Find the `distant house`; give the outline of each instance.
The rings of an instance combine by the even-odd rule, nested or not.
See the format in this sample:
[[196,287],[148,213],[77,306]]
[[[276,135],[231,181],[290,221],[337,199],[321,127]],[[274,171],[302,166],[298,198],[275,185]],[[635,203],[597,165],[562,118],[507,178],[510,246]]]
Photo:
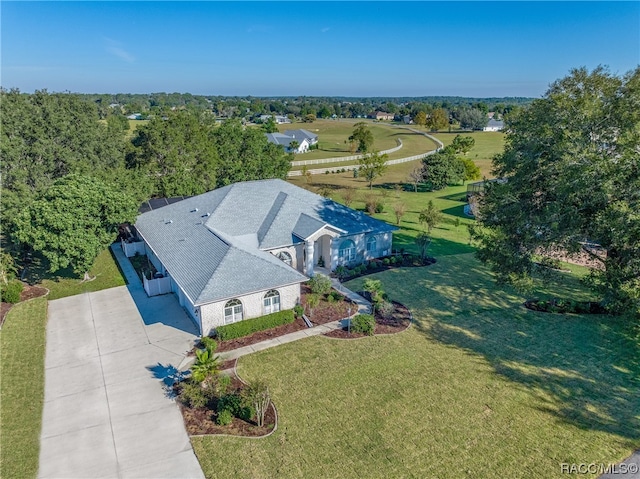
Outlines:
[[394,114],[389,113],[385,112],[377,111],[371,115],[371,118],[378,120],[393,120],[394,118]]
[[139,246],[139,253],[146,255],[157,271],[153,279],[145,279],[145,289],[151,295],[152,284],[165,284],[163,292],[173,292],[198,328],[201,335],[207,335],[216,327],[294,307],[300,300],[300,284],[314,275],[315,270],[325,268],[325,274],[341,266],[350,267],[391,253],[392,235],[396,227],[281,180],[273,179],[233,184],[143,213],[137,219],[132,238]]
[[271,118],[273,118],[276,124],[289,124],[292,122],[291,121],[288,117],[279,115],[260,115],[259,119],[263,122],[267,121]]
[[412,124],[413,122],[410,115],[404,115],[402,118],[403,123],[408,124]]
[[318,135],[315,134],[307,130],[303,129],[298,129],[294,130],[285,130],[284,135],[290,136],[299,141],[306,139],[309,143],[309,145],[314,145],[318,143]]
[[138,113],[134,113],[134,114],[129,115],[128,114],[127,119],[134,120],[141,120],[142,118],[142,114]]
[[[282,146],[286,152],[290,153],[291,152],[298,154],[299,153],[304,153],[308,151],[310,144],[308,138],[297,138],[281,133],[266,133],[267,140],[271,143]],[[296,141],[298,145],[296,148],[292,148],[290,143]]]
[[483,129],[483,131],[499,131],[503,129],[504,127],[504,123],[503,121],[495,120],[491,118]]

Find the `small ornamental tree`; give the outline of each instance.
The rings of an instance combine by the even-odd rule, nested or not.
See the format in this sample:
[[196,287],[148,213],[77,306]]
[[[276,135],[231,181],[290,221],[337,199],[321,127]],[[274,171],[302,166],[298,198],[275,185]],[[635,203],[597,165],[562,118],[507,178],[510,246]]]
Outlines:
[[387,154],[380,155],[377,151],[366,155],[359,160],[359,174],[368,181],[370,190],[372,189],[372,184],[375,179],[383,175],[387,168],[386,162],[388,158]]
[[89,279],[88,272],[98,254],[107,247],[116,239],[119,227],[122,223],[133,222],[137,213],[137,205],[134,199],[125,192],[94,178],[73,174],[58,180],[37,199],[20,213],[15,221],[15,238],[43,254],[50,262],[50,271],[55,272],[70,265],[76,273],[85,274],[85,279]]
[[431,233],[432,229],[440,223],[442,219],[442,215],[441,213],[434,204],[432,200],[429,200],[427,207],[420,212],[419,216],[419,220],[420,224],[424,225],[429,233]]
[[419,250],[422,263],[424,263],[426,259],[427,255],[427,250],[431,242],[431,238],[425,233],[421,231],[415,239],[415,242]]
[[406,211],[406,204],[402,202],[399,202],[394,205],[394,213],[396,217],[396,224],[399,225],[402,218],[405,215]]
[[309,280],[308,284],[313,294],[320,294],[320,295],[328,293],[331,289],[332,285],[331,279],[327,276],[323,274],[317,273]]
[[253,407],[256,413],[256,417],[257,425],[261,428],[264,424],[264,419],[271,400],[270,397],[270,393],[267,385],[261,381],[257,381],[244,389],[242,393],[245,406],[249,407]]
[[309,309],[309,313],[311,317],[313,314],[313,309],[318,306],[320,299],[318,295],[316,294],[308,294],[306,298],[306,303]]

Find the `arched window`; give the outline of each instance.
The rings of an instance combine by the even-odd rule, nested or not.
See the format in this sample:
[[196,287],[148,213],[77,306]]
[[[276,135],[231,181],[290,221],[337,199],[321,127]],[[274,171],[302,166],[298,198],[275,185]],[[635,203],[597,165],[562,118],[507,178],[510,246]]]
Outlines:
[[232,299],[225,304],[224,313],[224,320],[225,324],[228,324],[243,320],[243,312],[242,303],[237,299]]
[[263,301],[264,307],[264,313],[268,314],[280,311],[280,295],[278,291],[274,290],[271,290],[266,293]]
[[367,238],[366,248],[367,252],[374,253],[376,252],[377,246],[377,240],[375,236],[371,236]]
[[356,250],[354,242],[351,240],[346,240],[341,243],[339,250],[339,259],[341,263],[348,263],[354,261],[356,258]]
[[290,266],[292,265],[292,259],[291,255],[287,252],[285,251],[281,251],[275,256],[286,264]]

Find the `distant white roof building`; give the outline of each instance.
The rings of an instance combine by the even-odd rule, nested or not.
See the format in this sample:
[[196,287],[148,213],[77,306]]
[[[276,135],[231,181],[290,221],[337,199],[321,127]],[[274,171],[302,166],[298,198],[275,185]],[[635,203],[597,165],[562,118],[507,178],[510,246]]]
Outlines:
[[292,122],[291,121],[288,117],[279,115],[260,115],[260,120],[264,122],[271,118],[273,118],[277,125],[278,124],[289,124]]
[[483,131],[499,131],[503,129],[504,127],[504,123],[503,121],[495,120],[491,118],[483,129]]
[[[299,129],[295,130],[287,130],[283,133],[266,133],[267,140],[271,143],[283,146],[286,152],[303,153],[308,151],[310,146],[316,144],[318,141],[318,135],[315,134],[304,129]],[[291,143],[295,141],[298,145],[295,149],[291,148]]]

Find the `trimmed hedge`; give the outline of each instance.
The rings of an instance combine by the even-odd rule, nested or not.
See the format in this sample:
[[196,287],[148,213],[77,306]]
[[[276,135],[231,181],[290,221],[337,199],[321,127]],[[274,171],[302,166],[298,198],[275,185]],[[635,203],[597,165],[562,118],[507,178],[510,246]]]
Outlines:
[[24,286],[23,283],[17,280],[10,280],[7,284],[2,286],[0,290],[0,294],[3,302],[10,303],[14,304],[20,302],[21,294]]
[[220,326],[216,328],[216,336],[218,340],[223,341],[246,336],[252,333],[269,329],[285,324],[292,323],[295,319],[293,310],[285,310],[260,317],[252,319],[244,320],[232,324]]
[[357,333],[362,333],[366,335],[373,335],[375,328],[375,320],[374,316],[367,314],[357,314],[351,321],[351,331]]

